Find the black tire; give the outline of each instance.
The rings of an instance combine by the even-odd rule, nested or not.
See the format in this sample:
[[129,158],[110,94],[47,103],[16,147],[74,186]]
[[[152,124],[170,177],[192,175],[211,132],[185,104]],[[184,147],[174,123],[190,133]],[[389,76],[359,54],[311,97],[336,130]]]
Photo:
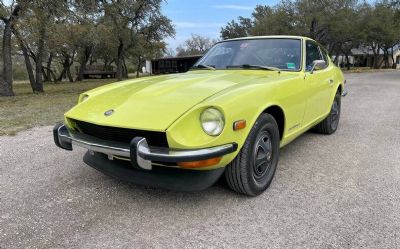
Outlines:
[[320,133],[329,135],[334,133],[337,129],[339,124],[341,108],[341,96],[340,92],[337,92],[335,96],[334,100],[332,104],[331,110],[329,114],[322,122],[315,126],[315,130]]
[[[242,148],[237,156],[227,167],[225,171],[225,176],[228,186],[233,190],[240,193],[251,196],[257,196],[266,190],[271,183],[277,167],[279,156],[280,139],[278,126],[273,116],[266,114],[262,114],[257,120],[251,130]],[[256,161],[258,161],[258,165],[256,165]]]

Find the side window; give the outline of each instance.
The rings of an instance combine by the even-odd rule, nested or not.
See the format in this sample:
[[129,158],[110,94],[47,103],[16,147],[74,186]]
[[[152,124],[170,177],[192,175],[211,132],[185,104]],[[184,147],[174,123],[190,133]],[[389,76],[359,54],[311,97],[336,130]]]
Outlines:
[[321,54],[318,45],[310,41],[307,41],[306,44],[306,71],[310,71],[311,70],[313,65],[313,61],[318,60],[322,60]]

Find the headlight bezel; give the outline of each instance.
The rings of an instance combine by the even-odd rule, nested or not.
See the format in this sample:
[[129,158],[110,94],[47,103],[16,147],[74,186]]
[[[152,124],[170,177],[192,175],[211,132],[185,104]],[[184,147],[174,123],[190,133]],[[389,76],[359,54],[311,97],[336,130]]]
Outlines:
[[200,114],[199,121],[200,119],[200,125],[202,129],[206,134],[210,136],[215,137],[219,136],[223,131],[225,127],[226,122],[224,113],[222,111],[215,107],[208,107],[203,110]]

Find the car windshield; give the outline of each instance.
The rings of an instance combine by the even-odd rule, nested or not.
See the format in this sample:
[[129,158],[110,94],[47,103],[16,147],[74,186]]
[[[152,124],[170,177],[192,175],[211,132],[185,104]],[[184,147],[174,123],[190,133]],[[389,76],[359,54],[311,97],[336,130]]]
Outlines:
[[280,70],[298,71],[301,67],[301,41],[297,39],[267,38],[269,39],[252,39],[227,41],[218,43],[209,50],[194,66],[194,68],[203,68],[228,69],[232,68],[251,69]]

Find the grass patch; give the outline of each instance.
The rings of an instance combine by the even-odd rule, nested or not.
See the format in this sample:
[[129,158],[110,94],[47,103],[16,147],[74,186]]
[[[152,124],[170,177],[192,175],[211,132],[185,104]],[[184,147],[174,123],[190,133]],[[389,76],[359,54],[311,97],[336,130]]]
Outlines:
[[17,96],[11,97],[0,97],[0,135],[13,135],[20,131],[28,129],[36,126],[51,125],[63,120],[63,114],[77,103],[78,96],[83,92],[115,81],[115,79],[108,80],[89,80],[81,82],[52,84],[50,83],[44,85],[45,93],[41,94],[33,94],[29,84],[22,82],[17,82],[14,86],[14,90]]

